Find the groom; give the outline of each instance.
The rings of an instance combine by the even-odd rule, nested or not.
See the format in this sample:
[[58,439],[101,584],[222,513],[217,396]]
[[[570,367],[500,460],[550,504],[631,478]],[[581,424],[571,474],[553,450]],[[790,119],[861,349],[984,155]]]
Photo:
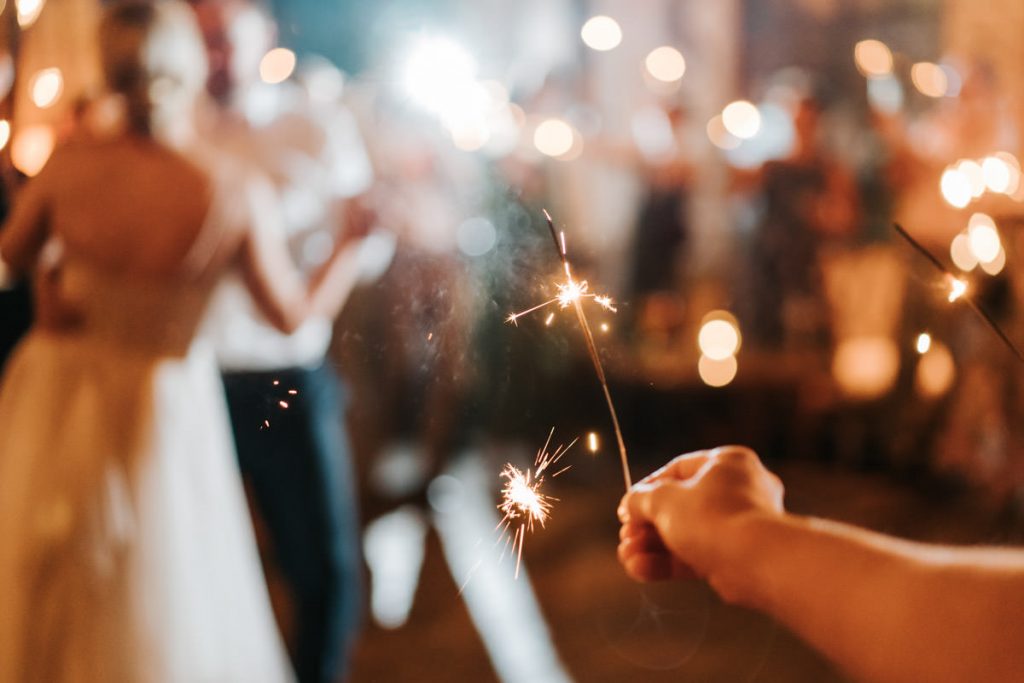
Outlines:
[[[324,683],[342,678],[361,613],[361,562],[354,480],[343,422],[343,387],[325,360],[334,321],[327,318],[310,320],[290,336],[276,331],[260,314],[242,283],[228,281],[214,295],[208,323],[221,365],[241,468],[271,538],[272,553],[287,582],[295,609],[296,637],[293,660],[300,682]],[[273,21],[251,3],[240,0],[192,0],[210,55],[208,90],[215,104],[204,123],[207,140],[274,184],[286,234],[296,262],[313,270],[336,242],[368,228],[351,209],[356,196],[368,189],[374,176],[351,116],[338,106],[327,116],[316,116],[308,99],[292,81],[270,86],[259,81],[259,60],[273,44]],[[346,293],[338,292],[338,309]]]

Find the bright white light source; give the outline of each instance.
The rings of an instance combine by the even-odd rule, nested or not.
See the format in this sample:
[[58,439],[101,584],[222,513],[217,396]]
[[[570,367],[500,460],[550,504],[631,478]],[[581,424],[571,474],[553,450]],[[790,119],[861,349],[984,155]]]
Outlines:
[[893,56],[887,45],[877,40],[870,39],[860,41],[855,45],[854,58],[858,70],[864,75],[870,78],[885,76],[891,73],[893,68]]
[[685,58],[678,50],[670,46],[662,46],[650,51],[645,60],[645,65],[648,72],[652,77],[660,81],[668,83],[674,82],[683,78],[686,68]]
[[963,280],[951,278],[949,284],[950,288],[950,292],[947,298],[951,304],[963,296],[967,290],[967,283]]
[[10,123],[6,120],[0,120],[0,150],[2,150],[7,144],[9,142],[11,130]]
[[971,250],[981,264],[995,260],[1001,249],[1001,241],[995,224],[992,218],[982,213],[976,213],[971,216],[968,226],[968,239]]
[[736,358],[730,355],[723,359],[719,360],[710,359],[706,356],[702,355],[699,360],[698,365],[698,372],[702,381],[707,385],[713,387],[722,387],[727,385],[732,382],[736,375],[738,370],[738,364]]
[[940,189],[943,197],[949,204],[955,208],[965,208],[972,199],[971,184],[970,179],[960,170],[953,168],[948,168],[943,172],[940,182]]
[[573,147],[575,134],[573,128],[564,120],[553,118],[541,122],[537,127],[534,133],[534,146],[543,154],[553,157],[557,157],[567,154]]
[[591,17],[583,26],[580,34],[584,43],[589,47],[598,51],[608,51],[617,47],[622,42],[622,30],[618,23],[610,17],[602,15]]
[[911,69],[911,80],[918,91],[928,97],[937,98],[945,96],[949,89],[949,80],[945,70],[939,65],[929,62],[920,62],[914,64]]
[[718,361],[733,355],[737,352],[740,342],[739,330],[728,320],[716,318],[707,321],[702,326],[698,335],[698,345],[703,355],[711,360]]
[[477,98],[480,89],[475,80],[477,66],[474,59],[466,50],[449,38],[438,36],[421,37],[414,42],[406,58],[401,75],[401,87],[412,102],[430,112],[443,117],[450,112],[457,112]]
[[44,0],[17,0],[16,4],[17,18],[18,24],[22,29],[26,29],[33,25],[38,18],[45,4]]
[[950,256],[957,268],[963,271],[972,271],[978,264],[978,260],[971,248],[968,237],[966,233],[960,233],[952,240],[950,250]]
[[36,106],[43,109],[53,106],[58,101],[63,90],[63,77],[59,68],[51,67],[39,71],[31,78],[30,87],[31,99]]
[[926,354],[931,347],[932,341],[930,334],[926,333],[922,333],[918,335],[916,342],[916,349],[919,354]]
[[968,180],[972,197],[977,198],[983,194],[986,188],[985,176],[981,165],[974,160],[966,159],[960,161],[956,167]]
[[588,450],[593,453],[597,452],[599,448],[599,443],[598,436],[596,432],[589,432],[587,438],[587,442]]
[[756,106],[749,101],[741,100],[729,104],[722,110],[722,121],[726,130],[735,137],[742,139],[749,139],[754,137],[761,128],[761,116]]
[[259,70],[261,78],[265,83],[272,84],[281,83],[290,77],[296,67],[296,54],[287,48],[279,47],[270,50],[264,55],[259,64]]

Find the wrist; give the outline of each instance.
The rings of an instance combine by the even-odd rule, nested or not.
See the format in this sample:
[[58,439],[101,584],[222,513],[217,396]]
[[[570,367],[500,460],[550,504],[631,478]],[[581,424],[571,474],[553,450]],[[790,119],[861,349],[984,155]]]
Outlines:
[[784,550],[784,539],[788,528],[799,523],[798,518],[787,512],[769,512],[758,510],[735,515],[723,525],[717,543],[723,550],[716,558],[707,576],[707,581],[725,602],[755,609],[763,609],[771,599],[770,571],[773,554]]

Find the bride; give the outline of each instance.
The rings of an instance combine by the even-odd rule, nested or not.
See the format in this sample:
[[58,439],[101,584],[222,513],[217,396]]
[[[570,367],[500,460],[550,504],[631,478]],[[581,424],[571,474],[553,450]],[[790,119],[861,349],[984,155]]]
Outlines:
[[0,681],[284,681],[293,679],[270,607],[234,457],[222,389],[211,352],[195,335],[211,290],[225,272],[238,268],[268,318],[285,330],[294,328],[324,300],[322,279],[300,280],[273,225],[273,206],[259,206],[267,195],[238,169],[212,156],[201,166],[185,160],[205,157],[191,146],[191,114],[205,79],[204,50],[190,10],[180,3],[123,2],[107,8],[100,31],[101,56],[109,90],[123,102],[124,130],[103,140],[77,140],[56,151],[44,170],[25,187],[0,238],[0,255],[13,271],[27,275],[40,265],[41,254],[61,249],[59,279],[54,279],[59,315],[50,310],[16,349],[0,382]]

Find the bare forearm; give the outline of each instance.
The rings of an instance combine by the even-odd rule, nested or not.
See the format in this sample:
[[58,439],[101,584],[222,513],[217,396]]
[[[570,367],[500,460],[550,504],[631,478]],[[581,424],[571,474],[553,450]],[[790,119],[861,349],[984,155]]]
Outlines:
[[361,240],[348,240],[339,245],[325,264],[311,277],[308,293],[309,310],[312,314],[330,319],[335,318],[340,312],[359,279],[358,256]]
[[906,542],[837,523],[789,515],[753,518],[735,526],[737,553],[734,561],[709,577],[727,597],[774,615],[859,680],[892,683],[924,681],[1011,681],[1024,677],[1024,553],[949,549]]

